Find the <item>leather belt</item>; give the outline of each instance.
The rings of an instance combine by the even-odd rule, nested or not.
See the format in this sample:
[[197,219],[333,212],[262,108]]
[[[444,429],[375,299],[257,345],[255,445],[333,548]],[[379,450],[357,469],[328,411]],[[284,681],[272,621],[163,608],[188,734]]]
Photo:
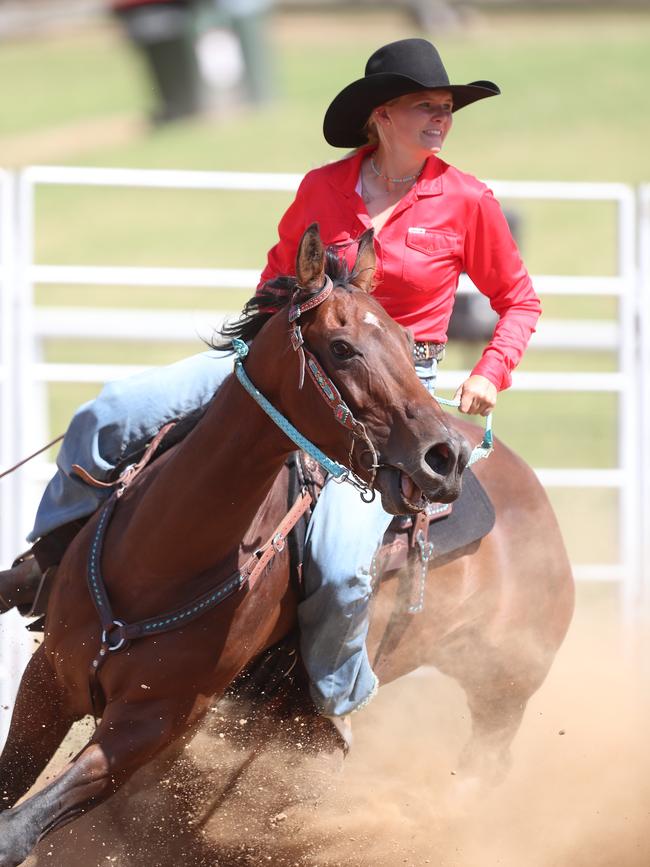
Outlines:
[[446,344],[442,343],[437,343],[429,341],[415,341],[413,347],[413,357],[416,362],[424,360],[435,359],[440,362],[444,357]]

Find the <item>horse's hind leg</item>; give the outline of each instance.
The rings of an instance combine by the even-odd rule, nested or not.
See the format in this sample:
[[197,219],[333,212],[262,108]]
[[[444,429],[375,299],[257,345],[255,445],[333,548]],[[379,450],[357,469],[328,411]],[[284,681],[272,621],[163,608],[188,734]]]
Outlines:
[[18,867],[41,838],[105,800],[129,778],[132,773],[148,761],[187,727],[182,723],[174,727],[172,721],[177,707],[170,708],[167,702],[150,701],[133,703],[121,702],[112,704],[107,707],[100,724],[90,742],[48,786],[12,809],[0,815],[0,867]]
[[62,696],[53,672],[48,663],[42,645],[36,651],[30,659],[22,678],[13,713],[8,737],[0,759],[0,811],[8,809],[28,791],[52,757],[75,720],[65,710]]

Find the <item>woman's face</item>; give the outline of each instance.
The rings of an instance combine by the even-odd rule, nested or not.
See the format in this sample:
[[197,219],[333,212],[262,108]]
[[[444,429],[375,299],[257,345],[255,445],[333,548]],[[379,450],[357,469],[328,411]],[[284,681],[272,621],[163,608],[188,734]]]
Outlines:
[[393,148],[409,153],[430,154],[439,152],[452,125],[452,116],[453,100],[450,91],[435,89],[408,94],[380,107],[375,110],[376,121],[386,136],[387,143]]

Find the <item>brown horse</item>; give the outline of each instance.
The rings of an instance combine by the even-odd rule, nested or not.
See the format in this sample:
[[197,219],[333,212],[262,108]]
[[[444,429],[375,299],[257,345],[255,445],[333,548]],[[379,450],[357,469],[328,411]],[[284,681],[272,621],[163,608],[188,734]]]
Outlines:
[[[176,630],[133,642],[120,652],[107,652],[91,597],[84,586],[90,554],[106,511],[92,518],[66,551],[48,611],[44,644],[32,657],[21,683],[8,740],[0,760],[0,788],[4,811],[0,816],[0,867],[21,864],[39,839],[109,797],[139,768],[197,725],[211,705],[249,661],[284,635],[295,619],[296,597],[284,569],[267,576],[246,593],[243,589]],[[364,235],[352,276],[338,283],[327,297],[326,257],[316,227],[309,227],[299,246],[291,314],[298,310],[305,344],[317,355],[348,402],[355,419],[353,430],[340,423],[315,383],[308,376],[302,386],[301,353],[292,349],[286,315],[266,315],[246,360],[246,373],[265,396],[327,455],[348,466],[367,484],[373,481],[388,512],[415,511],[425,501],[448,501],[457,497],[470,449],[420,384],[413,368],[408,337],[369,294],[375,260],[371,232]],[[114,612],[131,623],[172,611],[205,594],[237,570],[241,539],[244,558],[272,533],[279,503],[273,483],[294,445],[232,376],[224,383],[199,424],[178,448],[168,451],[125,490],[106,533],[102,567]],[[16,806],[51,757],[74,721],[92,712],[102,719],[88,744],[45,789]],[[96,679],[89,675],[94,662],[101,663]],[[286,548],[277,559],[286,563]]]
[[[369,649],[382,685],[422,665],[433,665],[454,678],[465,689],[474,728],[446,795],[465,797],[479,793],[478,784],[498,782],[507,769],[511,742],[520,724],[527,702],[543,681],[566,630],[573,607],[573,585],[561,538],[546,498],[531,471],[500,443],[491,458],[473,467],[494,500],[497,518],[494,528],[481,542],[456,551],[430,569],[423,612],[409,615],[399,598],[409,581],[404,573],[385,574],[374,592]],[[300,677],[276,678],[273,664],[269,673],[264,667],[276,658],[280,673],[291,665],[280,651],[271,650],[262,664],[254,664],[226,703],[220,700],[200,728],[197,746],[148,764],[118,796],[77,826],[75,835],[56,835],[40,853],[38,864],[87,865],[106,857],[108,839],[111,855],[123,854],[127,862],[159,865],[220,863],[236,865],[258,863],[257,849],[267,857],[279,847],[278,863],[294,863],[280,859],[283,844],[268,827],[268,817],[300,801],[312,802],[318,786],[323,784],[322,772],[301,774],[300,766],[290,769],[307,746],[312,718],[298,688]],[[257,787],[269,766],[276,772],[279,755],[283,772],[261,799]],[[277,517],[282,513],[286,497],[286,475],[278,476]],[[249,833],[236,837],[237,818],[242,813],[242,793],[248,794],[244,812]],[[479,429],[463,424],[463,431],[472,442],[478,442]],[[224,730],[235,747],[224,754]],[[242,844],[250,846],[249,858],[242,857]],[[278,706],[278,691],[285,693]]]

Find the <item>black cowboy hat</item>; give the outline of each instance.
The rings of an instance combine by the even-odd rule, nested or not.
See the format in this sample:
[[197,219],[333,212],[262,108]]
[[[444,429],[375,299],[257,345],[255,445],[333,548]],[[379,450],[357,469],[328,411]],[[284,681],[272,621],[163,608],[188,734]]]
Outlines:
[[454,111],[480,99],[500,94],[499,86],[490,81],[475,81],[465,85],[452,85],[436,48],[426,40],[418,38],[409,38],[390,43],[380,48],[372,54],[366,65],[364,78],[355,81],[342,90],[331,103],[325,115],[323,128],[325,138],[329,144],[339,147],[357,147],[367,142],[363,129],[373,109],[394,98],[420,90],[437,89],[449,90],[452,94]]

